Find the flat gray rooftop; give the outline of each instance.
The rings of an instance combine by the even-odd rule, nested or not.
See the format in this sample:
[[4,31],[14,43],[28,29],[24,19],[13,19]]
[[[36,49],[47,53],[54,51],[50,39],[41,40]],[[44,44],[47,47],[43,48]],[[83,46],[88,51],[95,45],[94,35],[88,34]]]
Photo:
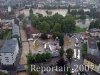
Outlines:
[[88,53],[96,56],[100,56],[100,51],[98,49],[97,43],[95,39],[91,38],[88,39],[88,44],[89,50],[88,48]]
[[13,24],[12,35],[13,36],[18,35],[16,36],[20,36],[19,30],[19,26],[17,24]]
[[17,39],[13,38],[15,39],[6,40],[6,42],[5,42],[3,47],[0,49],[0,53],[14,53],[16,46],[18,43]]
[[97,44],[95,39],[89,38],[88,40],[88,44],[89,48],[93,49],[97,49]]

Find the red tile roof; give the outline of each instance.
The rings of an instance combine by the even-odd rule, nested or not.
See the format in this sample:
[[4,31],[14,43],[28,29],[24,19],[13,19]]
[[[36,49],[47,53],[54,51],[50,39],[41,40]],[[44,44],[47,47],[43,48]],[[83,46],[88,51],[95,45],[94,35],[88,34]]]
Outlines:
[[36,28],[32,27],[27,27],[26,30],[27,35],[28,34],[32,34],[39,33],[39,32]]

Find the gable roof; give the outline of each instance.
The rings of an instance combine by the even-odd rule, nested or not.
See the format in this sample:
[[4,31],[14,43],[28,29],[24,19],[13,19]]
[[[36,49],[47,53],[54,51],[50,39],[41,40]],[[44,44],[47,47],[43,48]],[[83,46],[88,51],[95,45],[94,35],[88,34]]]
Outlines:
[[85,57],[85,59],[86,59],[98,65],[100,64],[100,57],[97,57],[93,55],[89,54],[88,53]]

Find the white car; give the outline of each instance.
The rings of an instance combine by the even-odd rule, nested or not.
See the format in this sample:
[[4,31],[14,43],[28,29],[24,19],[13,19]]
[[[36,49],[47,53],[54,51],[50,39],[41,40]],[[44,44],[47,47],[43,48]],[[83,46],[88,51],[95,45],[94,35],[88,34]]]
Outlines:
[[78,45],[76,42],[75,47],[79,47],[79,43]]
[[80,59],[80,50],[78,50],[77,60],[78,59]]
[[74,69],[72,69],[71,72],[73,75],[75,73]]
[[79,41],[78,38],[75,38],[76,43],[80,42]]
[[76,51],[76,49],[74,49],[74,53],[73,58],[77,58]]

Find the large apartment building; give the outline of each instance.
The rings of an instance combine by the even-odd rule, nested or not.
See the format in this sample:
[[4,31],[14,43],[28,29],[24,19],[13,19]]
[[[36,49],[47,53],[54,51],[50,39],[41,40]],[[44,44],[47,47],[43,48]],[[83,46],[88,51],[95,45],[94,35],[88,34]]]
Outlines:
[[14,64],[16,60],[17,54],[18,56],[19,49],[18,42],[16,38],[12,38],[14,39],[7,40],[2,48],[1,47],[0,54],[0,61],[2,65],[14,65]]

